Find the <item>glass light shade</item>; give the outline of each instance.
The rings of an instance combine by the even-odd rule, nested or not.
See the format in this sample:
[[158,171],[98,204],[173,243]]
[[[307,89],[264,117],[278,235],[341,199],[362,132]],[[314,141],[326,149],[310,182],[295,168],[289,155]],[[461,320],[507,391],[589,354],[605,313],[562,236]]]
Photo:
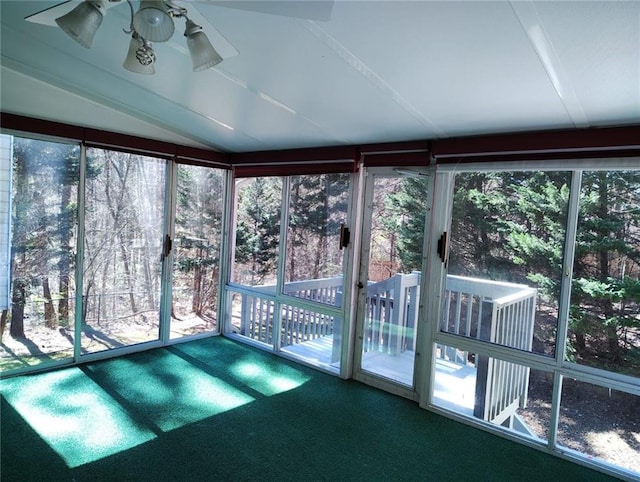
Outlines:
[[98,2],[92,2],[86,1],[81,3],[71,11],[55,20],[56,24],[73,39],[85,48],[90,48],[94,37],[103,20],[103,6]]
[[144,46],[142,40],[134,34],[131,39],[127,55],[123,64],[123,68],[135,73],[150,75],[155,74],[154,62],[150,62],[146,66],[139,61],[137,53],[139,49]]
[[201,71],[212,67],[220,63],[223,59],[213,47],[201,27],[196,25],[193,21],[187,20],[185,35],[191,58],[193,67],[193,71]]
[[173,20],[169,14],[167,4],[163,1],[142,1],[139,9],[134,16],[133,21],[134,28],[140,36],[149,41],[154,42],[163,42],[169,40],[174,33],[175,27]]

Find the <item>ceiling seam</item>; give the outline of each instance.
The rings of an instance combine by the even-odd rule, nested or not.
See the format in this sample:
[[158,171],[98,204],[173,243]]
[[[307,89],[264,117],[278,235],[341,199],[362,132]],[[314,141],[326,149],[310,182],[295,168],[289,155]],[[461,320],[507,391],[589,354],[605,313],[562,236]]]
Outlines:
[[574,89],[569,76],[566,72],[547,31],[546,31],[533,1],[509,1],[510,6],[528,38],[564,108],[575,127],[590,127],[590,122]]
[[333,51],[356,71],[372,83],[376,88],[385,93],[395,102],[401,107],[433,132],[439,137],[448,137],[447,133],[415,108],[409,101],[404,98],[387,82],[379,75],[370,68],[360,59],[343,45],[334,37],[316,23],[317,22],[307,20],[302,22],[306,29]]

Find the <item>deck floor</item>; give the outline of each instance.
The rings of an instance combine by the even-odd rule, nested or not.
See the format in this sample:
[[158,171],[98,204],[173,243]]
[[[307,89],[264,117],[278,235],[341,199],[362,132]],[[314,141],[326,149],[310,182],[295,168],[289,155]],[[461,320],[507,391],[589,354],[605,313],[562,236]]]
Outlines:
[[[436,362],[434,396],[433,402],[436,406],[467,415],[473,415],[475,394],[476,370],[474,366],[465,366],[437,358]],[[368,373],[388,379],[400,384],[411,387],[413,380],[414,352],[406,351],[398,355],[390,355],[379,352],[369,352],[364,354],[362,361],[362,369]],[[331,355],[333,347],[333,336],[327,336],[295,345],[285,346],[282,351],[310,363],[332,369],[339,368],[339,362],[331,363]]]

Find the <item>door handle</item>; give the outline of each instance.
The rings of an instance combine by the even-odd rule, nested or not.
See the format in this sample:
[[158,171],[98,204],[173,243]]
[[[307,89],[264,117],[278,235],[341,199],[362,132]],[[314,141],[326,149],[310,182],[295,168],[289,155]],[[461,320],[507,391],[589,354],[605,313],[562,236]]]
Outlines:
[[170,253],[172,248],[172,241],[171,237],[167,234],[164,241],[163,246],[163,253],[162,257],[163,259],[169,256]]
[[342,223],[340,229],[339,249],[341,250],[346,247],[347,247],[350,241],[350,231],[348,227],[346,227],[344,223]]
[[439,239],[437,243],[437,252],[442,262],[446,264],[447,254],[447,232],[443,232]]

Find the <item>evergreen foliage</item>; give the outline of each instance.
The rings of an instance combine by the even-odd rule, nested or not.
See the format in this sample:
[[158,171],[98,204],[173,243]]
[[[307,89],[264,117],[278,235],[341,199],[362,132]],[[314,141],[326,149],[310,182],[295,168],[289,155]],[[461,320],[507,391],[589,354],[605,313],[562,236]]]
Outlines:
[[240,189],[238,197],[238,211],[236,231],[236,242],[235,263],[243,265],[243,273],[236,272],[235,275],[240,277],[234,281],[255,285],[261,284],[274,275],[276,270],[280,227],[281,197],[282,187],[280,178],[264,178],[260,177],[253,179]]

